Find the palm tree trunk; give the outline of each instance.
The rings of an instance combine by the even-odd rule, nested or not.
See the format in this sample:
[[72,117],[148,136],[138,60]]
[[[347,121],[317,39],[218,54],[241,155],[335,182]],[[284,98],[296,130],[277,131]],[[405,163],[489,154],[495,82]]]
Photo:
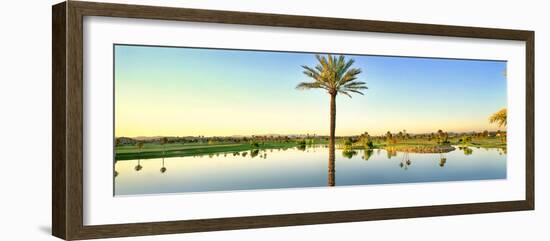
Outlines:
[[330,127],[329,150],[329,155],[328,176],[328,186],[335,186],[335,136],[336,114],[336,94],[331,94],[330,103]]

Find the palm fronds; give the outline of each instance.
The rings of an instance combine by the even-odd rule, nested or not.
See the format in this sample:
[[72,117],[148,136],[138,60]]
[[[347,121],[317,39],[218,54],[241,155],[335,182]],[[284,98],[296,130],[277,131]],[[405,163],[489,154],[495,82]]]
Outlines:
[[337,57],[330,54],[326,56],[316,55],[318,63],[315,67],[303,66],[301,67],[304,69],[303,73],[308,77],[314,81],[310,82],[303,82],[297,85],[296,88],[301,90],[310,89],[325,89],[330,95],[342,94],[352,98],[351,93],[364,94],[360,91],[367,89],[366,82],[356,81],[359,74],[363,72],[358,68],[352,68],[352,65],[356,62],[352,59],[346,60],[345,56],[341,55]]
[[500,127],[506,127],[507,125],[507,108],[504,108],[496,112],[489,117],[489,122],[492,123],[498,123],[496,124]]

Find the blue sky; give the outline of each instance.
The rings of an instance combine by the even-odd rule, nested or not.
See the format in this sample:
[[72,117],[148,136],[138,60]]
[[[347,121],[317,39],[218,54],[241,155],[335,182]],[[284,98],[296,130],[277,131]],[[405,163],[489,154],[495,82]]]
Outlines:
[[[302,73],[301,65],[315,66],[316,60],[313,53],[275,52],[117,45],[115,49],[115,131],[117,136],[196,135],[216,136],[222,135],[297,134],[315,134],[324,135],[328,133],[329,96],[322,90],[295,90],[296,84],[309,80]],[[410,133],[432,132],[441,129],[448,131],[466,131],[497,130],[496,126],[488,123],[488,115],[506,106],[506,61],[496,61],[348,55],[345,57],[355,59],[355,67],[363,69],[358,79],[367,83],[368,89],[364,96],[356,95],[351,98],[339,95],[337,99],[337,135],[354,135],[367,131],[373,134],[406,130]]]

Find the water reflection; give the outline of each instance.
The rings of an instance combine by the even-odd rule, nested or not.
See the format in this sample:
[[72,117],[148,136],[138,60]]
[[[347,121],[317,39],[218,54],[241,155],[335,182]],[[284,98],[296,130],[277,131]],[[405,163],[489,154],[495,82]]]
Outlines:
[[405,170],[408,170],[409,167],[412,163],[410,159],[408,151],[407,153],[406,151],[403,155],[403,156],[399,165],[399,166]]
[[397,156],[397,151],[392,149],[388,149],[390,150],[385,150],[387,155],[387,159],[391,159],[393,157]]
[[354,150],[343,150],[342,152],[342,156],[347,158],[350,159],[354,156],[357,155],[358,152]]
[[167,170],[166,166],[165,168],[165,162],[163,157],[162,159],[162,166],[160,170],[161,173],[165,173]]
[[[375,152],[371,149],[367,149],[364,151],[364,155],[362,157],[363,160],[368,161],[373,154]],[[379,155],[379,152],[378,153]]]
[[140,161],[142,160],[138,159],[137,162],[137,164],[134,169],[136,170],[134,171],[138,171],[142,170],[143,167],[141,166]]
[[[476,151],[460,148],[448,153],[410,153],[379,149],[335,150],[339,155],[327,164],[328,147],[319,146],[307,146],[305,151],[299,148],[275,149],[259,149],[247,151],[212,154],[203,159],[201,154],[193,157],[180,157],[122,161],[115,162],[114,178],[116,195],[193,192],[280,188],[354,185],[469,180],[499,179],[506,178],[506,150],[501,148],[476,149]],[[167,166],[171,171],[167,173]]]
[[259,152],[259,150],[257,149],[253,150],[251,150],[250,153],[251,157],[253,158],[257,156],[258,156]]
[[[473,149],[469,147],[465,146],[460,146],[459,149],[462,150],[463,150],[464,155],[471,155],[473,153]],[[488,150],[488,148],[483,148],[486,150]],[[479,150],[479,147],[478,148]]]
[[440,157],[439,165],[440,167],[444,167],[446,163],[446,160],[448,160],[444,157]]

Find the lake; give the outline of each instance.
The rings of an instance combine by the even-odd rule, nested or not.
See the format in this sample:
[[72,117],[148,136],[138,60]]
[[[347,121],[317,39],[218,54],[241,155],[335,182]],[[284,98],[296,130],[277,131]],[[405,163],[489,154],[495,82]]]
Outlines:
[[[117,174],[114,179],[115,195],[127,195],[241,190],[317,187],[326,187],[328,182],[328,148],[321,146],[314,146],[301,150],[297,148],[285,149],[272,149],[242,152],[237,155],[233,153],[223,153],[191,157],[179,157],[152,159],[116,161],[115,168]],[[336,149],[335,182],[336,186],[451,181],[506,179],[506,152],[496,148],[477,148],[471,147],[466,149],[458,148],[445,154],[390,152],[381,149],[369,150],[357,150],[351,153]]]

